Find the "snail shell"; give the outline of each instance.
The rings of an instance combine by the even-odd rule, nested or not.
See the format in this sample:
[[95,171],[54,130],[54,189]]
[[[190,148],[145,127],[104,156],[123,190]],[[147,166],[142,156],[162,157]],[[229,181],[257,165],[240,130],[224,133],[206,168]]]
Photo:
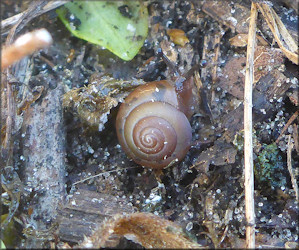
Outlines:
[[138,164],[149,167],[159,169],[169,166],[176,162],[182,160],[190,148],[192,136],[190,124],[185,114],[179,110],[181,105],[174,86],[166,80],[148,83],[135,89],[132,93],[130,93],[121,106],[117,115],[116,121],[117,135],[121,145],[126,154],[134,160]]

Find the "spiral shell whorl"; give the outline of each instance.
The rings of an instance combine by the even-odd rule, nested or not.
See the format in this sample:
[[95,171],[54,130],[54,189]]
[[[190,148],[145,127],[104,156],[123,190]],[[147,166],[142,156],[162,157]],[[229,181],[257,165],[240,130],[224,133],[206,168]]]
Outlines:
[[174,152],[177,139],[175,131],[169,122],[162,118],[158,117],[151,116],[142,119],[137,122],[133,130],[133,140],[136,147],[143,153],[148,154],[152,157],[158,158],[161,157],[168,157]]
[[[142,165],[154,168],[163,168],[167,166],[171,163],[177,160],[181,160],[185,155],[189,149],[191,144],[191,127],[189,122],[185,115],[175,107],[167,103],[155,101],[156,102],[147,102],[134,106],[132,110],[131,104],[126,102],[121,107],[117,117],[117,131],[120,144],[126,153],[136,162]],[[150,147],[152,144],[153,148]]]

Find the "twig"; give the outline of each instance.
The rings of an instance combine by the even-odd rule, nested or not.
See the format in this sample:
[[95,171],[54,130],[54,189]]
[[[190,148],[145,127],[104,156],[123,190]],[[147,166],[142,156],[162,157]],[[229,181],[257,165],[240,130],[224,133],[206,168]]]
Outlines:
[[276,140],[275,143],[277,144],[280,140],[282,136],[285,132],[287,129],[291,124],[297,117],[299,113],[299,110],[297,110],[291,117],[286,124],[282,130],[279,136]]
[[[212,70],[212,83],[215,84],[217,80],[217,74],[218,62],[220,51],[220,41],[223,34],[221,30],[219,33],[214,36],[214,48],[215,54],[212,59],[213,65],[214,63]],[[211,94],[211,102],[214,102],[215,98],[215,89],[213,86]]]
[[292,186],[295,192],[296,201],[299,202],[299,194],[298,187],[295,176],[293,171],[292,164],[292,159],[291,155],[292,153],[293,143],[291,141],[291,135],[289,135],[288,137],[288,141],[287,158],[287,163],[288,169],[291,179]]
[[246,65],[245,84],[244,91],[244,156],[245,178],[245,203],[246,223],[247,221],[246,230],[246,248],[255,248],[255,222],[254,199],[254,185],[253,162],[253,154],[252,131],[252,93],[254,78],[254,55],[256,35],[256,28],[257,8],[255,3],[252,3],[251,7],[251,11],[249,27],[248,40],[247,54]]
[[[214,36],[214,42],[215,54],[212,59],[213,66],[212,73],[212,83],[215,83],[217,80],[217,74],[218,62],[220,51],[220,42],[223,35],[221,35],[225,33],[221,31]],[[214,99],[213,97],[212,100]]]
[[226,225],[225,229],[217,246],[217,248],[219,248],[221,243],[222,243],[227,235],[227,234],[229,227],[230,226]]
[[[47,3],[46,2],[44,6],[43,3],[45,1],[40,1],[41,5],[41,10],[35,13],[32,13],[30,17],[29,21],[38,16],[43,14],[64,4],[68,2],[69,1],[51,1]],[[23,17],[25,13],[29,10],[25,10],[25,11],[8,18],[2,21],[1,22],[1,29],[2,35],[6,33],[9,28],[19,22]],[[40,6],[38,2],[37,3],[33,3],[38,7]]]
[[1,69],[7,68],[7,67],[20,60],[24,57],[42,48],[47,47],[52,43],[52,38],[48,31],[45,29],[41,29],[31,32],[27,33],[21,36],[11,45],[7,47],[2,49],[1,58]]
[[[208,40],[208,36],[206,35],[204,36],[203,49],[202,56],[202,60],[206,60],[207,56]],[[201,70],[201,76],[200,76],[203,82],[204,80],[205,82],[207,75],[207,71],[206,67],[203,67]]]
[[98,177],[105,174],[119,171],[130,169],[136,168],[137,167],[132,167],[130,168],[125,168],[113,170],[108,171],[97,174],[86,178],[73,183],[72,185],[74,186],[74,185],[85,182],[86,181],[93,178]]
[[294,124],[293,135],[295,148],[297,152],[298,154],[299,152],[299,147],[298,132],[298,128],[297,124]]

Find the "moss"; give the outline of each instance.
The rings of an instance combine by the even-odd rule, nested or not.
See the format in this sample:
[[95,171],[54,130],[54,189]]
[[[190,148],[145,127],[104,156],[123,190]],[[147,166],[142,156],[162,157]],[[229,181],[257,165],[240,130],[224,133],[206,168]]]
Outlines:
[[268,145],[264,144],[263,147],[254,163],[255,163],[254,169],[255,177],[256,181],[261,184],[265,184],[271,187],[271,188],[275,188],[280,187],[286,185],[286,178],[283,173],[284,168],[282,158],[280,154],[276,144],[274,143],[273,143]]
[[[265,185],[273,189],[286,185],[286,178],[284,174],[284,165],[282,157],[276,143],[268,144],[260,144],[257,139],[256,132],[257,131],[253,130],[253,144],[254,150],[257,155],[256,159],[254,161],[254,166],[255,182],[260,185]],[[239,152],[243,154],[244,142],[244,131],[239,131],[235,136],[233,143]]]

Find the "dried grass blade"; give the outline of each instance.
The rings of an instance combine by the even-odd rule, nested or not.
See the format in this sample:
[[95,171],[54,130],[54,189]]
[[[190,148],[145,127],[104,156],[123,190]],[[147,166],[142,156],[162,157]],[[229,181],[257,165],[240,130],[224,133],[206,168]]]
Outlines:
[[245,83],[244,94],[244,156],[245,178],[245,209],[247,226],[246,227],[246,248],[255,248],[255,222],[254,199],[254,184],[253,161],[253,154],[252,131],[252,94],[254,78],[254,53],[256,41],[256,29],[257,7],[255,3],[252,3],[251,7],[251,11],[249,27],[248,38],[247,56],[246,63]]
[[268,5],[264,3],[260,3],[262,4],[257,4],[257,5],[262,13],[267,22],[269,27],[271,30],[277,43],[287,58],[297,65],[299,64],[298,47],[296,43],[292,37],[279,17],[273,9],[273,8]]

